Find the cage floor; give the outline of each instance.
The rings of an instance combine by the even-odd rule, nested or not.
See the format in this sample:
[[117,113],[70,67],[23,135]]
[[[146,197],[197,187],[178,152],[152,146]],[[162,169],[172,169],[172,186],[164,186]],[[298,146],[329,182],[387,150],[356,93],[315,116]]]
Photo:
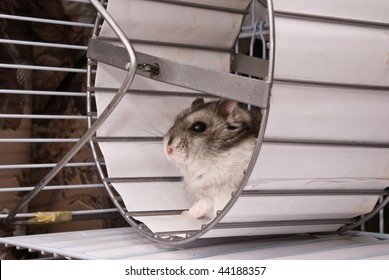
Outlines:
[[51,255],[55,257],[63,257],[69,259],[134,259],[155,260],[168,259],[172,260],[205,259],[294,259],[333,259],[389,259],[389,235],[385,235],[363,232],[350,232],[341,235],[337,234],[329,235],[295,235],[276,237],[268,237],[239,239],[235,238],[201,239],[187,245],[176,247],[171,247],[153,242],[140,235],[130,228],[117,228],[110,229],[79,231],[4,238],[0,238],[0,242],[8,246],[14,246],[21,250],[26,249],[40,252],[44,255]]

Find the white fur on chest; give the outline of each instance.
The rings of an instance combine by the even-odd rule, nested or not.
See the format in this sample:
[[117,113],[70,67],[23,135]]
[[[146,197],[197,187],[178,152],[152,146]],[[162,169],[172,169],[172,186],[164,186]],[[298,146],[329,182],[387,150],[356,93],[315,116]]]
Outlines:
[[198,158],[187,165],[180,167],[187,185],[188,190],[198,196],[204,195],[225,200],[230,198],[231,192],[237,188],[244,175],[244,171],[247,167],[251,158],[253,149],[255,144],[255,138],[246,141],[235,147],[227,151],[222,152],[212,157],[203,156],[202,158]]

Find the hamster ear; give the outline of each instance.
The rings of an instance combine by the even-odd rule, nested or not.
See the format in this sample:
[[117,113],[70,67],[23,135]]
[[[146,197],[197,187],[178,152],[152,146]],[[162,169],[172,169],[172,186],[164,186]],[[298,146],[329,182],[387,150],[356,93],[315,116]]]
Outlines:
[[203,104],[204,104],[204,99],[202,97],[198,97],[192,102],[191,106],[192,108],[197,107]]
[[226,120],[231,121],[235,118],[235,110],[237,106],[238,102],[233,100],[227,99],[221,99],[218,103],[217,109],[218,113],[222,118]]

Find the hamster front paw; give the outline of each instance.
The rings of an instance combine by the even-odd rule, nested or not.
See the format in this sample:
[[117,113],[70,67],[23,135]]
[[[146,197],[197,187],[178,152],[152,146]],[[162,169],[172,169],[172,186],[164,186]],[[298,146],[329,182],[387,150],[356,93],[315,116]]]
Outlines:
[[212,208],[212,207],[207,200],[199,200],[188,210],[182,212],[181,215],[190,217],[191,218],[198,219],[206,217]]
[[205,215],[206,214],[201,211],[193,210],[192,211],[192,207],[191,209],[183,211],[181,214],[183,216],[189,217],[195,219],[199,219],[204,217]]
[[194,219],[198,219],[208,217],[212,218],[210,214],[212,213],[213,205],[211,200],[207,199],[200,199],[188,210],[182,212],[181,215],[189,217]]

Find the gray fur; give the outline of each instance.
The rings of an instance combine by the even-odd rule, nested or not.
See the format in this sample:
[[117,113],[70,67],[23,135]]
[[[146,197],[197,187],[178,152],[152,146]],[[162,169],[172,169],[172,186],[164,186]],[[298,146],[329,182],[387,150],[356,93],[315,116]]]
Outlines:
[[237,188],[243,177],[244,171],[247,167],[252,155],[259,129],[260,119],[259,114],[255,114],[240,108],[235,101],[224,99],[205,103],[202,98],[197,98],[192,104],[192,106],[177,116],[174,124],[164,137],[164,147],[167,158],[180,169],[187,185],[187,189],[197,200],[191,208],[182,213],[193,218],[214,217],[217,211],[223,208],[231,197],[231,192]]

